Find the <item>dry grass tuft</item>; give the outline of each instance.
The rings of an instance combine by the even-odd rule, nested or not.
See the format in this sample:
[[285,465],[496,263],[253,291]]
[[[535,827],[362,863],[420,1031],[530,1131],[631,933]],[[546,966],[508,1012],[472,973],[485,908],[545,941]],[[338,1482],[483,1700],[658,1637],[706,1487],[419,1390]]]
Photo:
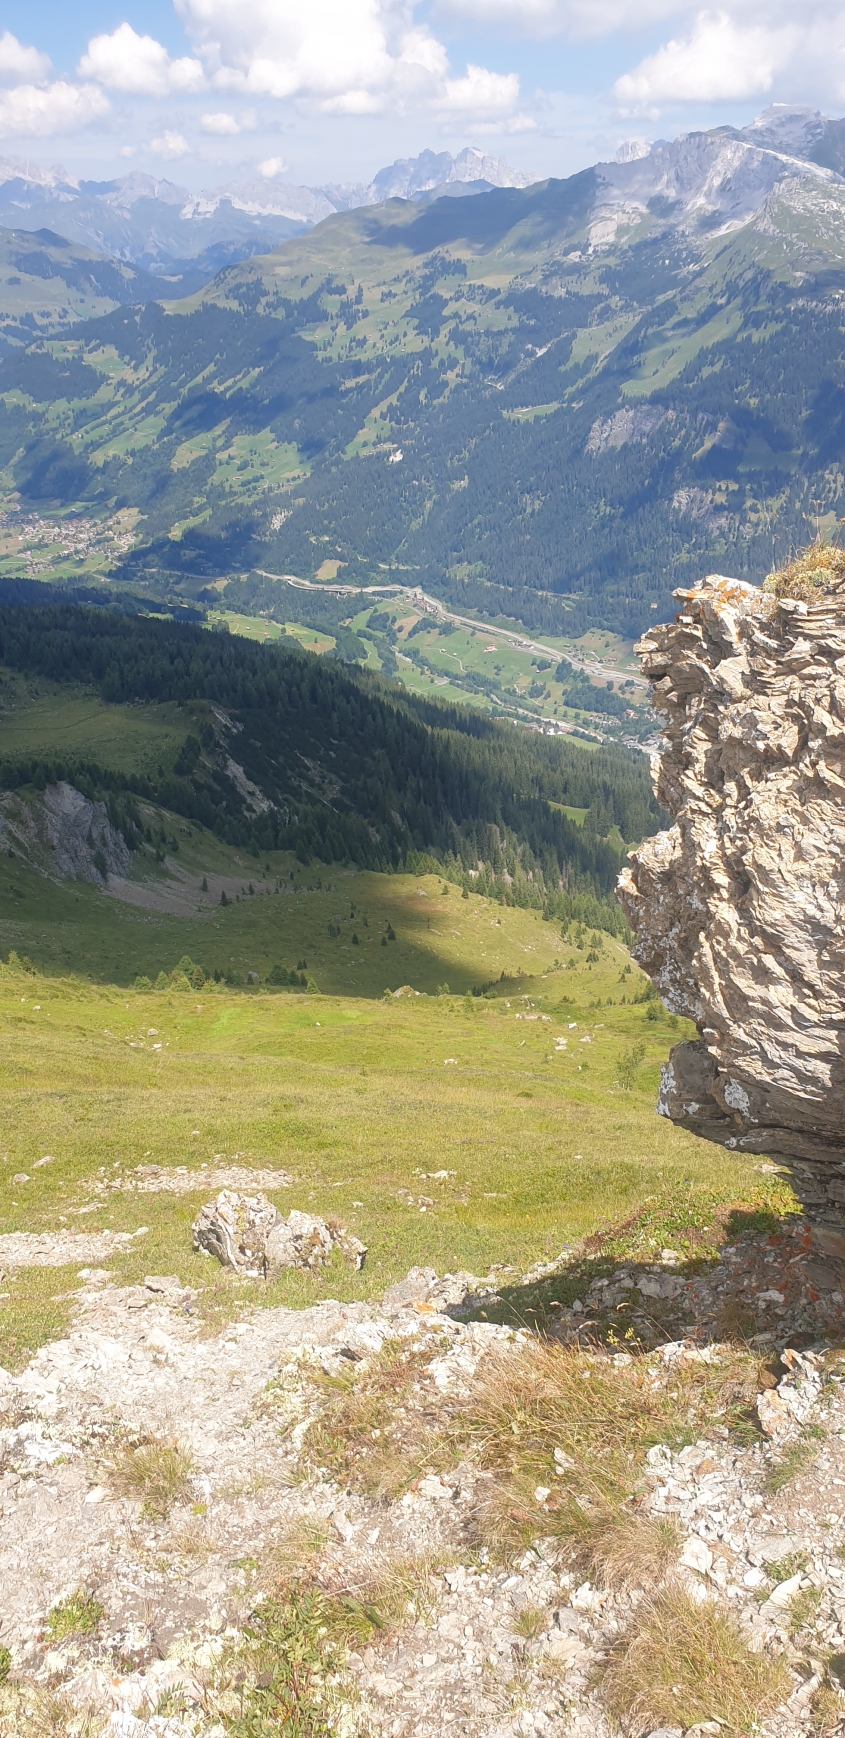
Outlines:
[[755,1730],[764,1716],[786,1699],[791,1685],[785,1659],[752,1653],[733,1619],[709,1601],[700,1605],[679,1587],[668,1586],[641,1611],[634,1633],[622,1643],[604,1678],[604,1697],[610,1713],[631,1733],[640,1734],[662,1726],[686,1728],[708,1721],[719,1721],[725,1738]]
[[165,1519],[173,1505],[185,1492],[194,1467],[192,1455],[175,1440],[163,1437],[148,1436],[123,1444],[108,1469],[109,1481],[117,1494],[141,1499],[143,1513],[149,1518],[160,1520]]
[[830,1680],[819,1685],[811,1698],[810,1707],[810,1729],[816,1738],[833,1738],[833,1734],[841,1731],[842,1722],[845,1717],[845,1700],[840,1689]]
[[549,1613],[541,1607],[525,1606],[518,1613],[513,1624],[514,1632],[527,1640],[534,1639],[547,1625],[549,1621]]
[[425,1372],[436,1352],[389,1341],[378,1355],[335,1375],[316,1370],[308,1374],[322,1398],[321,1410],[306,1435],[302,1465],[310,1472],[319,1467],[328,1469],[338,1484],[382,1500],[395,1499],[408,1489],[432,1454],[443,1447],[444,1401],[432,1387],[429,1393],[424,1383]]
[[78,1708],[65,1696],[28,1684],[20,1692],[14,1691],[5,1696],[0,1708],[4,1738],[106,1738],[112,1729],[106,1716],[90,1708]]
[[367,1643],[376,1632],[384,1636],[431,1614],[436,1600],[436,1579],[444,1560],[433,1555],[391,1557],[386,1555],[373,1562],[355,1578],[335,1581],[329,1576],[322,1577],[327,1599],[327,1620],[329,1633],[337,1640],[356,1645]]
[[327,1543],[328,1523],[301,1516],[291,1521],[256,1566],[260,1583],[268,1592],[290,1583],[313,1578]]
[[675,1520],[671,1516],[651,1518],[622,1513],[606,1526],[591,1543],[590,1556],[593,1567],[603,1585],[608,1588],[640,1589],[649,1592],[657,1588],[677,1561],[681,1548],[681,1536]]
[[[541,1343],[504,1350],[487,1358],[455,1423],[455,1432],[493,1475],[477,1523],[484,1544],[504,1556],[540,1535],[561,1540],[573,1560],[598,1567],[608,1579],[630,1580],[638,1555],[650,1576],[658,1576],[672,1549],[668,1532],[639,1523],[629,1505],[641,1484],[643,1455],[657,1442],[679,1446],[693,1438],[717,1408],[728,1416],[731,1405],[750,1403],[757,1388],[754,1360],[728,1355],[721,1365],[656,1375],[648,1357],[624,1367],[612,1366],[577,1348]],[[550,1493],[538,1499],[537,1489]]]
[[763,590],[775,599],[788,598],[810,603],[817,600],[820,593],[830,590],[838,590],[845,582],[845,550],[836,544],[827,544],[818,536],[783,568],[770,573],[764,583]]

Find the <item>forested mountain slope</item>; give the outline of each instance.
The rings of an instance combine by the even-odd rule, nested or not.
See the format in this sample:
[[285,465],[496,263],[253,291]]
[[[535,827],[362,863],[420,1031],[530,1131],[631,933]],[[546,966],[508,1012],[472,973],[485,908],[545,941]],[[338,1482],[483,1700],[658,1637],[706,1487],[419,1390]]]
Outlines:
[[36,231],[0,227],[0,354],[31,344],[35,338],[48,337],[83,320],[110,312],[113,307],[145,301],[168,292],[169,287],[146,272],[70,241],[46,227]]
[[776,114],[743,131],[692,135],[630,164],[603,165],[567,180],[414,206],[403,200],[335,216],[269,255],[226,269],[193,301],[120,310],[0,364],[0,453],[4,483],[26,502],[140,509],[139,540],[119,575],[152,595],[207,595],[208,584],[254,569],[377,583],[391,572],[462,605],[573,633],[596,621],[631,634],[670,608],[671,586],[716,568],[758,578],[805,533],[808,515],[832,526],[839,517],[845,452],[842,291],[845,285],[845,194],[837,123]]
[[[106,795],[131,845],[134,825],[132,799],[140,796],[203,824],[226,841],[256,850],[286,849],[327,862],[348,860],[366,868],[389,869],[424,851],[466,873],[484,868],[505,898],[535,905],[566,892],[610,896],[622,858],[619,839],[636,840],[660,824],[645,760],[635,752],[607,747],[592,753],[574,743],[500,725],[462,708],[409,698],[389,684],[285,646],[259,644],[174,623],[61,604],[42,607],[0,606],[0,673],[96,691],[106,706],[177,704],[185,723],[147,770],[128,771],[114,731],[102,730],[96,759],[70,751],[57,738],[48,750],[6,752],[0,762],[0,790],[67,780],[90,795]],[[561,804],[589,810],[588,824],[578,826],[561,810]]]

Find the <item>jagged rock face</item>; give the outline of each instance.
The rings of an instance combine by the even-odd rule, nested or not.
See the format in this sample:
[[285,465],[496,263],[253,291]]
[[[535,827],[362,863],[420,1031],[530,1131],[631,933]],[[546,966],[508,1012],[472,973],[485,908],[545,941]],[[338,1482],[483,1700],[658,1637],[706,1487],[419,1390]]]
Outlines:
[[828,590],[811,603],[775,599],[742,582],[713,575],[692,590],[676,591],[682,607],[675,621],[647,632],[638,647],[663,722],[664,745],[656,766],[656,793],[676,824],[638,848],[620,879],[619,896],[636,935],[634,954],[670,1009],[695,1021],[699,1040],[676,1046],[664,1071],[659,1110],[677,1124],[726,1146],[801,1160],[825,1171],[827,1201],[845,1198],[845,1183],[831,1173],[845,1167],[845,590]]
[[84,880],[103,887],[110,876],[124,877],[128,872],[132,858],[124,837],[111,823],[104,802],[90,800],[69,783],[61,781],[28,798],[11,792],[0,799],[0,849],[10,849],[54,878]]

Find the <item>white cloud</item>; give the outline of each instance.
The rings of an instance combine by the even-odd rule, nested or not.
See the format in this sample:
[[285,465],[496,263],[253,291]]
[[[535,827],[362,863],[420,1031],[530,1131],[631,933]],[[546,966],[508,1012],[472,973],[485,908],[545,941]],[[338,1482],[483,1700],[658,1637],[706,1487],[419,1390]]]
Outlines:
[[92,38],[77,70],[82,77],[94,80],[108,88],[128,94],[162,97],[178,92],[187,93],[200,89],[203,84],[203,70],[198,60],[186,58],[171,60],[165,48],[152,37],[138,35],[126,21],[110,35],[105,34]]
[[699,15],[688,37],[669,41],[632,71],[617,80],[613,90],[620,105],[628,111],[647,110],[662,102],[713,102],[748,99],[771,90],[776,72],[787,65],[796,48],[796,32],[789,28],[771,30],[762,25],[738,26],[725,12]]
[[323,112],[363,115],[435,106],[470,113],[506,113],[518,98],[516,74],[499,75],[473,65],[463,78],[450,78],[446,49],[427,26],[413,24],[414,0],[276,0],[174,0],[212,88],[281,100],[294,97],[313,99]]
[[48,85],[23,84],[0,94],[0,137],[42,137],[78,131],[109,112],[110,104],[103,92],[94,85],[75,86],[63,79]]
[[51,62],[47,55],[34,48],[21,43],[7,29],[0,37],[0,82],[36,81],[48,79],[51,69]]
[[257,165],[259,174],[266,179],[271,179],[281,174],[285,171],[286,167],[284,160],[280,157],[271,157],[261,162]]
[[519,98],[519,77],[515,74],[501,75],[469,63],[466,76],[461,79],[447,79],[445,87],[445,103],[450,109],[469,114],[492,114],[507,113],[514,108]]
[[202,115],[200,124],[203,132],[220,136],[237,136],[241,130],[241,126],[237,118],[229,112],[217,112]]
[[437,13],[456,21],[470,21],[483,29],[505,28],[518,31],[521,36],[541,37],[562,33],[578,37],[600,37],[622,29],[637,29],[668,18],[682,10],[677,0],[438,0]]
[[156,155],[168,159],[178,159],[190,153],[190,146],[187,140],[178,132],[166,130],[162,136],[151,139],[149,146],[149,150]]

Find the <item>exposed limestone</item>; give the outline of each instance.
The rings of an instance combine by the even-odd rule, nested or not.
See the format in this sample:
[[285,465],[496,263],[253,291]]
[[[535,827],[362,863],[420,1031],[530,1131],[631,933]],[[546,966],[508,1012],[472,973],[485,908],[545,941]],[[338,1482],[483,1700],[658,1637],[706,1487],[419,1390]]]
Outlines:
[[222,1189],[214,1202],[202,1206],[193,1226],[193,1246],[199,1251],[213,1255],[224,1265],[250,1277],[269,1277],[287,1268],[315,1269],[327,1262],[335,1246],[358,1270],[362,1267],[367,1253],[365,1245],[343,1226],[294,1210],[285,1220],[264,1194],[247,1196],[230,1189]]
[[118,1252],[124,1253],[131,1248],[134,1240],[147,1234],[147,1227],[141,1227],[133,1233],[108,1231],[81,1233],[64,1230],[39,1233],[16,1232],[0,1235],[0,1266],[5,1269],[37,1267],[53,1267],[112,1259]]
[[807,1206],[831,1207],[845,1199],[845,747],[845,587],[829,586],[810,603],[767,595],[745,583],[713,575],[691,590],[675,591],[682,608],[673,622],[647,632],[638,647],[663,723],[664,743],[655,765],[656,792],[676,824],[638,848],[620,879],[619,895],[636,934],[635,957],[653,979],[668,1008],[695,1021],[700,1037],[675,1047],[663,1074],[659,1111],[693,1132],[732,1147],[798,1160],[797,1183]]
[[[490,1475],[477,1457],[411,1477],[403,1495],[373,1496],[308,1463],[308,1439],[324,1395],[397,1341],[413,1348],[427,1418],[443,1425],[494,1350],[530,1346],[529,1335],[490,1323],[386,1314],[373,1304],[324,1302],[305,1310],[251,1309],[210,1337],[175,1276],[148,1276],[143,1287],[113,1285],[105,1273],[82,1293],[68,1336],[41,1348],[20,1376],[0,1372],[0,1596],[12,1677],[0,1690],[0,1725],[9,1738],[30,1738],[35,1731],[74,1732],[121,1738],[222,1738],[240,1709],[239,1650],[254,1628],[254,1615],[297,1542],[318,1589],[357,1595],[381,1575],[398,1572],[422,1598],[418,1607],[340,1658],[330,1728],[336,1738],[439,1738],[447,1730],[478,1738],[619,1738],[602,1705],[601,1671],[637,1618],[643,1592],[595,1580],[560,1557],[550,1536],[503,1563],[477,1543]],[[758,1411],[777,1426],[766,1437],[736,1443],[722,1417],[685,1448],[653,1443],[640,1470],[639,1514],[676,1533],[669,1574],[694,1596],[731,1614],[756,1650],[790,1660],[789,1699],[765,1721],[767,1738],[823,1729],[805,1717],[827,1658],[845,1648],[841,1496],[845,1464],[845,1397],[836,1359],[794,1351],[779,1338],[783,1369],[758,1399]],[[124,1493],[109,1471],[120,1442],[165,1434],[190,1455],[191,1473],[167,1515],[145,1510],[142,1493]],[[652,1387],[670,1388],[693,1358],[731,1370],[729,1346],[668,1343],[646,1366]],[[810,1426],[817,1458],[776,1495],[766,1482],[791,1438]],[[91,1632],[52,1636],[48,1614],[80,1593],[95,1601],[101,1616]],[[794,1598],[802,1593],[806,1626],[796,1647]],[[771,1263],[769,1239],[759,1238],[746,1254]],[[714,1721],[687,1728],[687,1738],[719,1732]],[[429,1277],[418,1269],[407,1276],[412,1288]],[[629,1275],[601,1275],[604,1287]],[[631,1359],[616,1354],[620,1376]]]
[[14,793],[6,793],[0,806],[0,848],[13,851],[54,878],[83,880],[104,886],[110,875],[125,877],[130,867],[130,853],[123,835],[109,820],[105,804],[89,800],[71,784],[62,781],[46,787],[42,794],[27,798]]

